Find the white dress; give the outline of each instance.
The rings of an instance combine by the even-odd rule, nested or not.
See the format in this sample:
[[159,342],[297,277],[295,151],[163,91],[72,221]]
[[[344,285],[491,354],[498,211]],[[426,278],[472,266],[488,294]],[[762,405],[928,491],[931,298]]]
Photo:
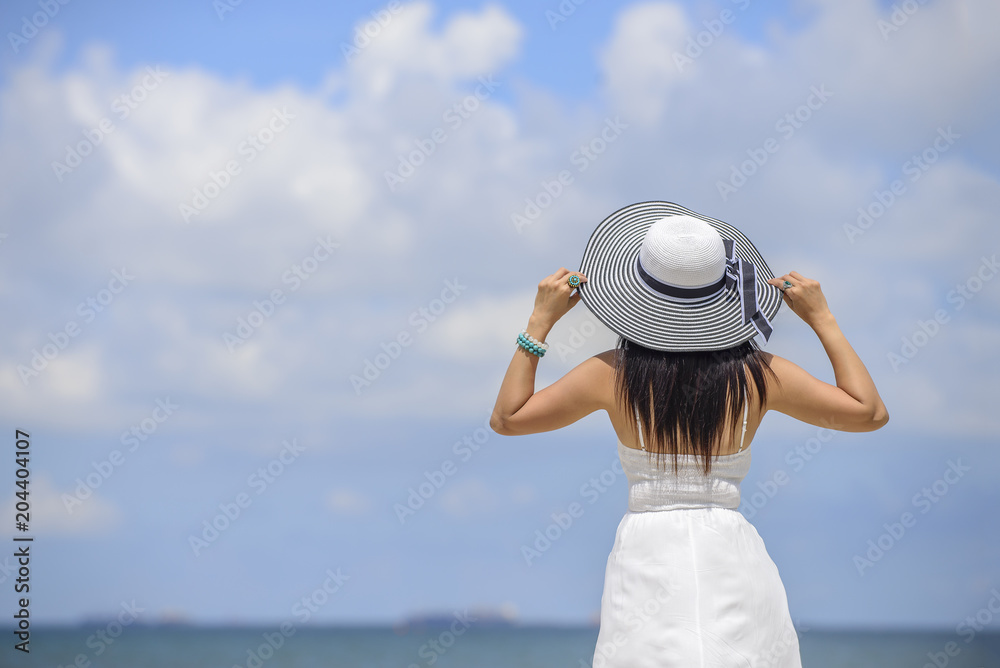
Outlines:
[[640,451],[618,442],[619,455],[629,484],[629,507],[618,527],[607,565],[601,607],[600,629],[593,661],[594,668],[645,668],[674,666],[688,668],[801,668],[798,638],[789,614],[785,590],[776,567],[755,528],[739,513],[740,485],[750,467],[750,449],[743,449],[747,421],[746,400],[740,451],[714,458],[709,476],[703,475],[703,461],[690,454],[678,456],[678,474],[673,473],[670,456],[665,456],[666,471],[656,469],[655,456],[650,460],[639,425]]

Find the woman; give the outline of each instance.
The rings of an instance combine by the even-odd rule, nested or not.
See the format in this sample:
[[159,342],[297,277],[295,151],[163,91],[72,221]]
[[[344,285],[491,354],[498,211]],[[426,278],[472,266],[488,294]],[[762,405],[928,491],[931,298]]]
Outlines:
[[[579,273],[561,269],[540,282],[532,313],[501,386],[490,424],[501,435],[531,434],[562,428],[595,411],[606,410],[618,438],[618,451],[629,482],[629,507],[618,528],[606,570],[594,666],[800,667],[799,647],[780,576],[755,528],[739,513],[740,485],[750,466],[750,445],[766,411],[777,411],[813,425],[850,432],[874,431],[887,423],[888,413],[868,372],[837,325],[818,283],[793,271],[776,279],[752,243],[737,228],[666,202],[645,202],[626,206],[600,223],[589,241]],[[580,300],[619,337],[618,348],[590,357],[547,388],[534,392],[535,371],[552,326]],[[781,302],[813,328],[833,364],[836,386],[817,379],[789,360],[762,351],[752,339],[759,334],[766,343]]]

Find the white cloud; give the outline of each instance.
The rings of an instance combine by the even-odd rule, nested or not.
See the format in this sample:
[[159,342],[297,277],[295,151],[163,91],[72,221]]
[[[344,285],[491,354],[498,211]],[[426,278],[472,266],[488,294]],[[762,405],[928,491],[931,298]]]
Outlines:
[[[314,332],[316,314],[304,313],[318,289],[328,291],[327,310],[339,313],[338,302],[359,288],[378,289],[378,267],[420,275],[407,265],[418,241],[432,245],[418,211],[393,203],[382,173],[394,164],[393,153],[376,154],[384,136],[406,137],[406,147],[427,125],[407,120],[407,107],[394,101],[373,105],[363,90],[367,69],[376,63],[408,81],[417,72],[434,74],[435,82],[423,91],[438,124],[441,112],[468,94],[459,81],[492,72],[516,54],[522,30],[496,5],[451,17],[439,35],[430,33],[430,4],[410,4],[349,70],[353,75],[347,107],[332,110],[324,98],[305,95],[287,86],[259,93],[198,70],[151,66],[158,81],[144,67],[116,72],[111,49],[99,44],[85,48],[80,66],[62,75],[50,72],[61,41],[57,30],[50,30],[39,60],[16,72],[3,94],[6,108],[17,108],[1,138],[7,156],[20,155],[36,160],[41,180],[22,190],[52,195],[6,202],[7,214],[52,232],[42,239],[16,228],[6,242],[37,292],[81,295],[80,281],[125,262],[138,275],[131,292],[147,292],[112,305],[121,335],[103,330],[85,354],[77,343],[45,372],[55,405],[30,398],[31,405],[55,413],[55,421],[75,427],[109,425],[122,417],[110,395],[135,389],[135,383],[187,388],[197,394],[261,401],[292,380],[315,350],[347,351],[343,316],[335,319],[338,331]],[[484,101],[480,110],[449,138],[457,151],[482,151],[474,136],[483,132],[494,144],[510,139],[511,123]],[[275,289],[282,289],[288,301],[233,354],[222,339]],[[342,250],[297,291],[288,281],[289,273],[310,253],[318,236],[342,243]],[[67,144],[79,144],[104,118],[115,127],[60,183],[48,163],[64,160]],[[204,192],[229,161],[237,162],[241,170],[206,208],[185,225],[177,205],[193,202],[193,188]],[[23,353],[44,342],[36,304],[28,304],[12,335]],[[157,82],[127,118],[118,118],[113,101],[145,82]],[[29,403],[12,369],[4,368],[2,387],[9,407]],[[274,139],[249,160],[248,133]],[[372,321],[358,311],[349,317],[368,339]],[[268,129],[277,111],[291,119],[280,133]],[[345,368],[352,359],[333,354],[318,363]],[[61,261],[59,276],[28,257]],[[444,219],[431,228],[435,238],[449,233]],[[120,353],[136,356],[140,347],[151,353],[127,362]],[[447,168],[447,157],[424,169]],[[24,175],[8,161],[4,171]],[[73,251],[84,246],[92,250],[85,256]],[[393,285],[391,272],[380,285]],[[404,283],[402,293],[419,290]],[[108,376],[120,379],[107,387]]]
[[672,85],[684,77],[683,70],[675,61],[674,53],[683,53],[684,41],[691,33],[691,26],[683,7],[673,2],[634,4],[621,12],[617,18],[614,33],[601,54],[601,63],[611,104],[636,122],[651,123],[662,115],[667,104]]
[[[92,428],[124,416],[108,394],[109,387],[103,347],[97,343],[69,338],[66,348],[55,353],[57,349],[46,334],[0,370],[0,395],[5,398],[6,410],[18,415],[19,419],[34,422],[73,424],[79,427]],[[45,356],[55,352],[51,360]],[[37,357],[32,351],[39,351]]]
[[[110,105],[148,76],[145,67],[117,68],[112,50],[94,44],[63,74],[54,69],[60,34],[54,27],[39,38],[38,58],[12,70],[1,92],[0,173],[8,185],[0,210],[5,221],[0,284],[13,313],[0,337],[11,354],[0,372],[0,415],[45,417],[65,429],[118,429],[132,418],[130,396],[169,389],[194,401],[184,420],[203,425],[253,406],[253,419],[295,422],[294,433],[316,433],[316,421],[351,416],[477,417],[492,406],[518,331],[528,320],[536,281],[562,264],[577,262],[592,228],[617,206],[640,199],[666,198],[748,228],[778,272],[816,268],[848,319],[864,324],[850,333],[858,348],[882,352],[931,308],[947,282],[966,275],[981,249],[1000,248],[993,220],[1000,193],[988,159],[999,138],[991,124],[999,99],[992,76],[1000,51],[983,26],[997,23],[995,2],[925,4],[900,32],[882,41],[875,2],[813,3],[817,13],[802,31],[753,46],[741,39],[741,15],[683,72],[672,58],[703,26],[678,3],[644,3],[623,8],[600,57],[605,105],[553,114],[551,95],[515,85],[502,72],[519,55],[525,30],[497,5],[450,16],[434,31],[430,3],[409,3],[354,61],[335,66],[318,92],[285,85],[259,91],[196,68],[173,68],[126,119],[117,118]],[[134,266],[136,282],[38,381],[38,391],[25,392],[12,369],[106,279],[108,270]],[[964,136],[853,246],[844,235],[845,223],[948,123]],[[630,127],[520,236],[509,217],[570,161],[568,156],[618,112]],[[775,122],[825,82],[834,95],[726,202],[714,184],[775,130]],[[948,377],[943,410],[975,406],[983,364],[948,353],[913,361],[924,380]],[[447,126],[442,115],[488,75],[525,97],[515,109],[490,96],[458,129]],[[50,166],[107,115],[116,129],[60,184]],[[228,160],[238,160],[242,171],[189,225],[181,221],[177,205],[210,182]],[[277,288],[288,298],[236,353],[228,352],[222,337]],[[415,335],[414,342],[358,397],[348,380],[404,330]],[[444,280],[457,276],[470,288],[419,336],[407,317],[439,294]],[[437,127],[447,128],[447,140],[394,192],[384,176]],[[341,247],[295,292],[283,278],[328,234]],[[615,341],[600,331],[564,360],[552,351],[539,372],[538,385]],[[242,143],[285,107],[294,117],[251,162],[239,151]],[[582,305],[552,332],[564,341],[589,315]],[[920,417],[902,401],[892,415],[896,424]],[[979,380],[965,383],[942,370],[952,368]],[[976,299],[995,306],[998,296],[985,290]],[[790,341],[795,350],[823,351]]]
[[434,10],[432,3],[420,1],[407,4],[357,56],[350,74],[366,81],[367,92],[377,98],[385,96],[402,77],[430,76],[440,81],[452,82],[457,79],[468,79],[498,71],[518,53],[523,29],[500,5],[488,4],[479,13],[461,12],[449,18],[440,35],[432,34],[429,26]]
[[[1000,46],[992,36],[1000,17],[1000,6],[988,0],[967,0],[924,4],[895,31],[880,30],[880,21],[891,23],[892,11],[871,0],[844,2],[824,1],[814,3],[821,13],[811,26],[788,41],[786,66],[798,72],[809,72],[839,93],[839,120],[832,132],[856,141],[871,141],[878,147],[911,148],[905,143],[915,129],[930,130],[942,123],[953,123],[958,131],[974,132],[984,127],[987,118],[994,116],[1000,104],[988,85],[969,84],[988,81],[1000,57]],[[851,48],[843,49],[844,35],[851,35]]]

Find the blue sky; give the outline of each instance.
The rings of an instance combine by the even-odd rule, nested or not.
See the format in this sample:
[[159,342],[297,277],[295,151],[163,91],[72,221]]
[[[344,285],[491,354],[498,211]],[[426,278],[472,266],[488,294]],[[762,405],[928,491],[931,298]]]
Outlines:
[[[0,52],[0,286],[8,312],[0,336],[0,424],[31,433],[34,618],[63,623],[109,616],[134,598],[147,621],[182,619],[199,623],[296,621],[296,604],[336,574],[340,585],[308,622],[393,623],[412,614],[488,609],[527,622],[589,623],[598,616],[605,563],[627,500],[624,477],[614,472],[615,434],[603,413],[556,432],[512,438],[489,432],[486,423],[540,278],[578,264],[589,234],[607,214],[635,200],[671,200],[746,230],[776,273],[795,270],[820,281],[841,327],[872,373],[893,419],[875,434],[828,434],[771,412],[753,440],[744,509],[783,575],[793,619],[802,626],[935,627],[953,631],[987,605],[1000,582],[996,479],[1000,466],[995,390],[1000,364],[998,185],[998,8],[987,1],[927,2],[892,28],[892,4],[871,1],[583,3],[553,29],[545,15],[559,3],[448,3],[242,3],[220,18],[208,0],[160,5],[71,1],[15,51],[8,35]],[[616,341],[581,304],[554,328],[536,383],[541,388]],[[810,328],[783,308],[767,348],[833,383],[832,369]],[[521,549],[574,501],[585,511],[538,559],[526,564]],[[392,18],[349,62],[340,48],[380,10]],[[3,33],[18,32],[38,3],[9,2],[0,11]],[[8,527],[14,524],[13,468],[0,481]],[[427,499],[410,515],[397,511],[423,483]],[[543,194],[562,171],[572,180],[549,202]],[[10,592],[9,564],[0,563],[0,586]],[[614,141],[593,143],[610,124]],[[581,160],[584,144],[601,150]]]

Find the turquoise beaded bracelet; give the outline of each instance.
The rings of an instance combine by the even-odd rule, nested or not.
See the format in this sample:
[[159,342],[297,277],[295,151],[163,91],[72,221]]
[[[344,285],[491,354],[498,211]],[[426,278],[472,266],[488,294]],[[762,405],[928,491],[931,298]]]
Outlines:
[[521,334],[530,342],[543,349],[547,351],[549,347],[547,343],[545,343],[530,335],[526,328],[521,330]]
[[518,335],[517,342],[520,347],[539,357],[543,357],[548,349],[548,344],[539,341],[526,332],[526,328]]
[[530,341],[526,339],[524,334],[519,334],[517,342],[520,347],[533,354],[539,357],[543,357],[545,353],[545,350],[534,344]]

